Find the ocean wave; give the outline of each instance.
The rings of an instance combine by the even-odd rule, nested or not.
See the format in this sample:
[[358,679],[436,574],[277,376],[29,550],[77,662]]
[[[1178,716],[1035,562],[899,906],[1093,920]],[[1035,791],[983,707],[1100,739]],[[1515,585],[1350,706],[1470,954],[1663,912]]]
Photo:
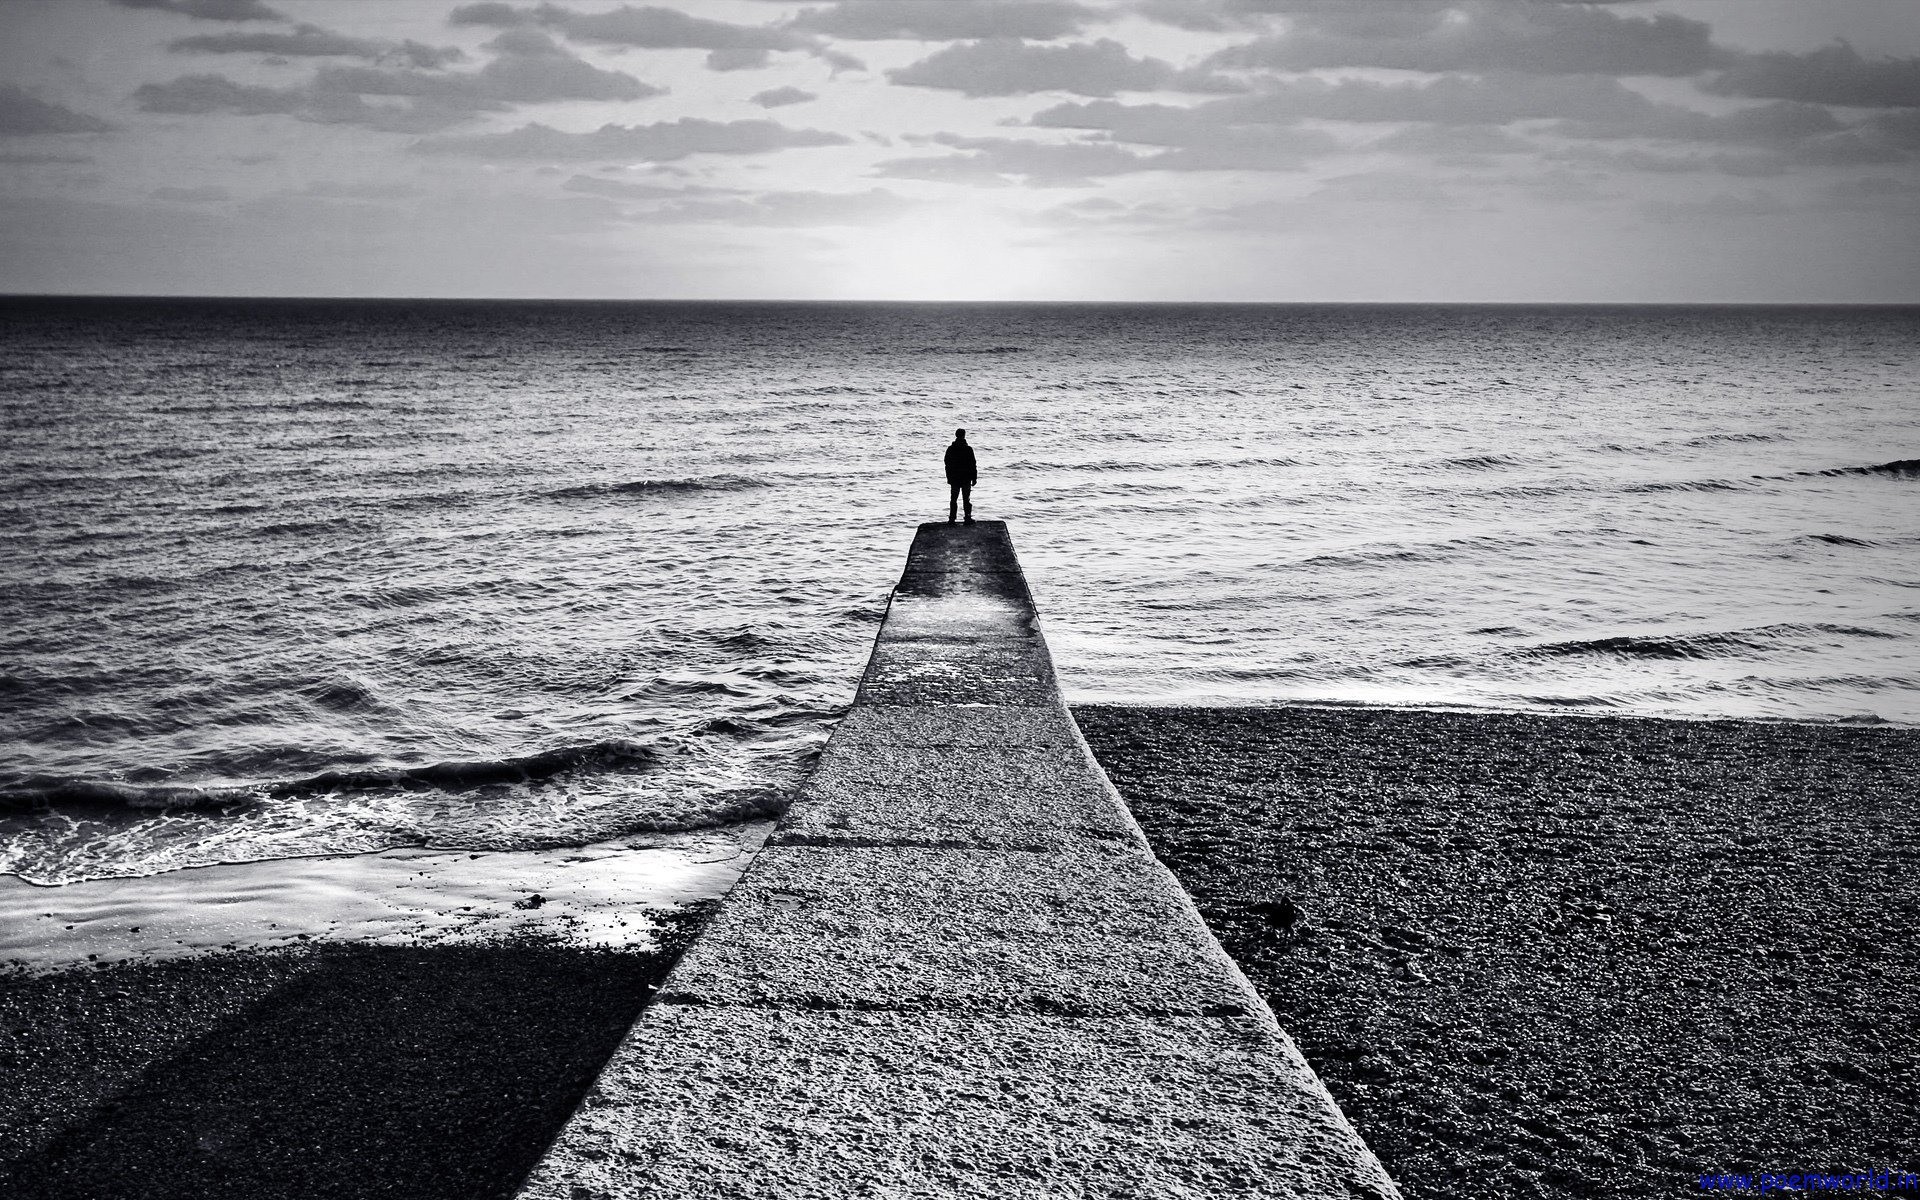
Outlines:
[[1489,536],[1453,539],[1424,546],[1390,546],[1367,549],[1358,549],[1315,555],[1299,561],[1299,566],[1346,566],[1401,562],[1414,563],[1446,560],[1461,552],[1500,551],[1525,547],[1535,544],[1531,539]]
[[1303,464],[1298,460],[1284,457],[1260,457],[1256,456],[1233,459],[1197,459],[1186,465],[1196,468],[1209,469],[1240,467],[1296,467]]
[[875,389],[844,385],[823,385],[819,386],[777,390],[766,394],[774,398],[814,397],[831,396],[862,396],[879,394]]
[[1091,380],[1070,380],[1039,383],[1034,385],[1037,390],[1050,391],[1065,391],[1078,392],[1117,388],[1124,388],[1130,386],[1130,381],[1117,379],[1093,379]]
[[316,411],[363,411],[383,409],[386,405],[372,401],[353,398],[317,396],[307,400],[297,401],[277,406],[291,412]]
[[250,531],[253,536],[279,536],[318,533],[362,526],[363,522],[355,518],[345,516],[312,520],[280,522],[264,525]]
[[205,456],[216,452],[215,448],[201,445],[166,445],[148,449],[126,456],[125,462],[140,462],[153,460],[164,461],[182,461]]
[[1752,432],[1729,432],[1708,434],[1686,440],[1678,444],[1693,447],[1703,447],[1726,443],[1768,442],[1783,440],[1783,435]]
[[551,498],[587,498],[614,495],[667,495],[711,491],[737,491],[768,486],[770,481],[754,476],[724,474],[700,477],[637,480],[621,483],[594,483],[556,489],[544,494]]
[[1136,472],[1159,472],[1201,466],[1221,466],[1220,462],[1211,460],[1201,463],[1129,461],[1105,461],[1081,462],[1017,460],[1005,464],[1001,469],[1008,471],[1063,471],[1105,473]]
[[1626,485],[1621,490],[1628,493],[1651,493],[1677,491],[1711,492],[1741,490],[1755,485],[1756,480],[1708,479],[1646,482]]
[[1830,545],[1864,547],[1868,547],[1881,544],[1873,540],[1832,533],[1815,533],[1802,536],[1797,540]]
[[993,345],[972,347],[953,347],[931,346],[892,348],[888,347],[878,347],[868,350],[869,355],[940,355],[944,354],[965,355],[999,355],[1031,352],[1031,347],[1011,345]]
[[1591,490],[1591,485],[1580,483],[1555,484],[1509,485],[1486,489],[1477,493],[1482,496],[1519,499],[1552,496],[1580,490]]
[[1103,441],[1164,443],[1174,440],[1170,434],[1159,432],[1144,432],[1126,429],[1121,430],[1096,430],[1079,434],[1076,439],[1082,442],[1099,442]]
[[1892,638],[1899,636],[1869,627],[1831,623],[1788,623],[1741,630],[1662,635],[1619,635],[1588,639],[1578,639],[1516,648],[1509,653],[1520,658],[1543,658],[1600,655],[1652,660],[1703,660],[1740,652],[1762,652],[1780,649],[1783,642],[1813,638],[1824,639]]
[[1802,471],[1795,473],[1801,477],[1880,476],[1907,479],[1920,479],[1920,458],[1888,461],[1880,464],[1846,466],[1819,470]]
[[1711,479],[1646,482],[1626,485],[1622,490],[1628,492],[1700,491],[1727,491],[1747,489],[1770,483],[1788,482],[1797,479],[1859,477],[1877,477],[1899,479],[1920,479],[1920,459],[1901,459],[1880,463],[1802,470],[1782,475],[1756,475],[1741,479]]
[[302,695],[310,702],[319,707],[340,712],[368,710],[380,707],[380,702],[369,686],[353,680],[338,679],[317,682],[300,689]]
[[657,750],[624,739],[609,739],[577,746],[559,747],[525,755],[380,768],[358,767],[323,771],[303,778],[250,785],[142,785],[105,780],[29,777],[21,786],[0,791],[0,812],[22,812],[56,808],[159,810],[174,809],[217,810],[251,806],[261,801],[383,789],[460,791],[501,784],[532,783],[575,772],[637,772],[651,768],[660,760]]
[[1434,460],[1421,465],[1428,467],[1474,470],[1493,470],[1522,464],[1525,460],[1521,455],[1491,453]]

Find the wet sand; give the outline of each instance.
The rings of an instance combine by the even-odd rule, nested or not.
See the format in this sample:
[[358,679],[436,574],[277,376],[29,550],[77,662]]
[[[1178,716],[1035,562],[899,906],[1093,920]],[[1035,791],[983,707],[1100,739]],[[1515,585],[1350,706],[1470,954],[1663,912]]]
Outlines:
[[1333,709],[1092,708],[1075,709],[1090,744],[1164,858],[1409,1197],[1640,1197],[1697,1193],[1700,1172],[1920,1170],[1920,1039],[1909,1005],[1920,989],[1920,732],[1902,729]]
[[691,906],[667,922],[655,950],[586,948],[520,935],[483,945],[399,946],[340,943],[135,962],[0,979],[0,1195],[27,1198],[404,1197],[455,1200],[508,1197],[552,1139],[672,962],[706,906]]

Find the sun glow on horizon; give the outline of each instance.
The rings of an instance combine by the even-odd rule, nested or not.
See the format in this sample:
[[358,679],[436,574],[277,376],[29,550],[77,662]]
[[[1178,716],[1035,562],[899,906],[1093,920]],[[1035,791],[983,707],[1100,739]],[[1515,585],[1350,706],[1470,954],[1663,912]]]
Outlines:
[[884,224],[860,230],[849,239],[842,258],[838,294],[848,298],[886,300],[961,301],[1044,299],[1058,297],[1066,280],[1055,253],[1008,213],[971,206],[950,205],[918,211]]

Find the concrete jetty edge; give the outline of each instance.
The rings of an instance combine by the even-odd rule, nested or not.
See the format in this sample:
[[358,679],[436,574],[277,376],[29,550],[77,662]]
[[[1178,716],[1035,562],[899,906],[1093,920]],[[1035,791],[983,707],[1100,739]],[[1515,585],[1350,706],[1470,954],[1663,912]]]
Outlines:
[[1396,1200],[1401,1195],[1249,983],[1211,935],[1183,888],[1158,861],[1064,708],[1038,618],[1003,522],[921,525],[853,704],[779,828],[658,992],[519,1194],[525,1200],[627,1200],[631,1198],[1194,1197]]

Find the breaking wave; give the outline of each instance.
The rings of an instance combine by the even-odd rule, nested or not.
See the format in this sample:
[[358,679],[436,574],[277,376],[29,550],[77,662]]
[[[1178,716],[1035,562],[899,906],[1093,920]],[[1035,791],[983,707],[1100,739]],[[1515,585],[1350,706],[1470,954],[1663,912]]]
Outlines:
[[1890,638],[1896,636],[1874,628],[1830,623],[1772,625],[1743,630],[1666,635],[1623,635],[1540,644],[1514,649],[1512,656],[1526,658],[1607,655],[1634,659],[1661,660],[1708,659],[1736,653],[1776,651],[1789,641],[1816,639]]
[[20,812],[54,808],[115,808],[139,810],[189,809],[206,810],[229,809],[270,800],[384,789],[458,791],[493,785],[538,782],[574,772],[612,773],[645,771],[660,759],[655,749],[630,741],[610,739],[579,746],[554,748],[521,756],[377,768],[340,768],[296,779],[249,785],[139,785],[107,780],[30,778],[20,787],[0,791],[0,811]]
[[1875,464],[1838,467],[1814,471],[1797,472],[1798,476],[1811,477],[1878,476],[1907,479],[1920,479],[1920,459],[1904,459]]

